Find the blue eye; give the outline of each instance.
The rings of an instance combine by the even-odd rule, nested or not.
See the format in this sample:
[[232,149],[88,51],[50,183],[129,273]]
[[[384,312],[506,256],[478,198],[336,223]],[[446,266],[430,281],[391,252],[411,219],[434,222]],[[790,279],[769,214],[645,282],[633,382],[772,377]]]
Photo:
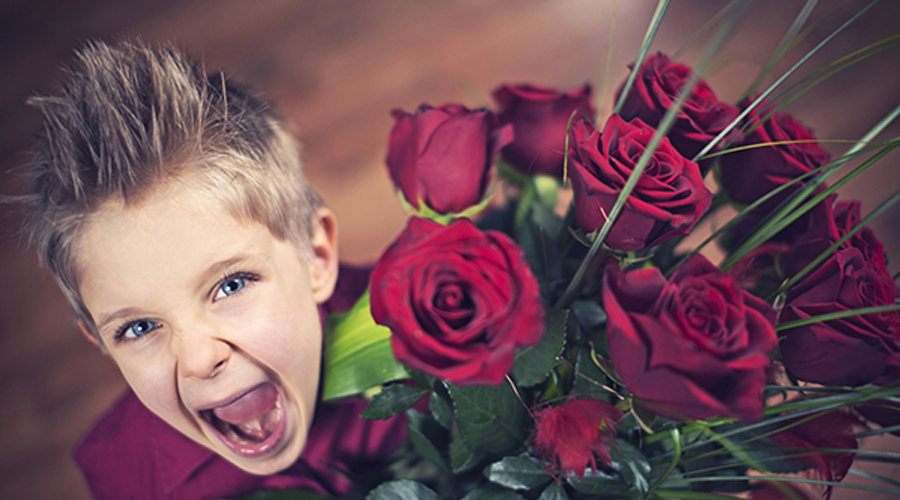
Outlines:
[[237,293],[243,289],[247,284],[248,279],[247,277],[238,275],[236,276],[227,277],[221,284],[213,300],[217,300]]
[[162,326],[160,323],[147,320],[138,320],[126,324],[118,330],[115,340],[131,339],[135,339],[143,336]]

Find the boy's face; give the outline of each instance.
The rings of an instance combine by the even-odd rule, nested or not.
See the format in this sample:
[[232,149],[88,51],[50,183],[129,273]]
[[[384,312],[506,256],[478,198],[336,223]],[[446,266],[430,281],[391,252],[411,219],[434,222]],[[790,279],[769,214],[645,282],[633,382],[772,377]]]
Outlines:
[[145,200],[128,208],[118,200],[101,206],[86,225],[78,249],[82,298],[96,322],[103,347],[116,362],[129,385],[149,409],[184,434],[248,472],[268,475],[290,466],[301,453],[313,415],[319,376],[322,332],[317,307],[332,294],[337,270],[334,218],[327,210],[320,210],[320,226],[313,240],[314,259],[305,258],[292,243],[277,239],[264,224],[239,221],[203,191],[184,179],[154,190]]

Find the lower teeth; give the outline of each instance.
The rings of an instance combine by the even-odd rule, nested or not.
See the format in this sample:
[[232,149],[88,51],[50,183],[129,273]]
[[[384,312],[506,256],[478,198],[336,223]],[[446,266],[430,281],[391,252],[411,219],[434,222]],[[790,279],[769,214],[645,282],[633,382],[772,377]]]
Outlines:
[[275,426],[281,417],[281,402],[277,399],[274,407],[261,417],[252,423],[232,424],[216,418],[214,422],[215,427],[226,437],[232,441],[244,444],[261,442],[270,436]]

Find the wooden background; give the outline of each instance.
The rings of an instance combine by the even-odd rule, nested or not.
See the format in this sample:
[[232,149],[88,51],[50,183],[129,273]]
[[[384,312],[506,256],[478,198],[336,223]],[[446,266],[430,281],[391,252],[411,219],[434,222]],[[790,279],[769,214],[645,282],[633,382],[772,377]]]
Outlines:
[[[490,105],[489,92],[502,83],[530,82],[569,89],[591,80],[598,88],[606,81],[600,116],[608,115],[613,92],[626,75],[656,4],[653,0],[472,0],[461,1],[263,0],[3,0],[0,11],[0,195],[22,193],[21,168],[41,116],[23,104],[28,95],[54,93],[75,47],[92,37],[112,41],[128,33],[152,41],[172,40],[212,68],[221,68],[266,92],[303,143],[307,176],[339,216],[341,253],[345,261],[371,262],[403,225],[404,218],[383,166],[392,108],[414,109],[420,102]],[[85,485],[69,454],[76,441],[125,387],[114,365],[77,333],[62,297],[47,274],[39,270],[34,253],[16,235],[22,217],[15,208],[0,207],[0,498],[89,498]],[[789,110],[824,139],[854,139],[900,102],[900,58],[895,48],[824,83],[792,104]],[[722,99],[735,101],[777,43],[804,2],[797,0],[754,1],[708,80]],[[882,2],[808,64],[813,69],[875,41],[899,33],[900,2]],[[725,3],[717,0],[673,0],[653,49],[673,53]],[[862,199],[865,214],[900,187],[897,171],[898,155],[894,154],[842,190],[842,197]],[[778,69],[785,69],[866,1],[853,1],[819,23]],[[872,225],[891,255],[900,251],[900,208],[893,208]],[[822,0],[813,18],[823,17],[842,2]],[[866,445],[900,449],[895,437]],[[863,498],[859,491],[838,489],[837,498]],[[613,44],[609,71],[603,71],[603,53]],[[699,45],[682,57],[689,65],[697,61]],[[878,473],[900,478],[898,467],[880,467]],[[896,136],[900,128],[893,126],[885,136]],[[834,154],[846,146],[828,145]]]

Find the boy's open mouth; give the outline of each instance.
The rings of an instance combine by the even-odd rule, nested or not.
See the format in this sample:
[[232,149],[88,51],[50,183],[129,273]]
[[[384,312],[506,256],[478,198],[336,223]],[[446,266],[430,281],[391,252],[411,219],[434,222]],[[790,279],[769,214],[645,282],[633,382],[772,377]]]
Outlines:
[[283,393],[274,383],[266,382],[255,387],[228,404],[201,411],[200,415],[210,426],[222,442],[237,454],[248,458],[260,456],[274,450],[285,435],[285,402]]

